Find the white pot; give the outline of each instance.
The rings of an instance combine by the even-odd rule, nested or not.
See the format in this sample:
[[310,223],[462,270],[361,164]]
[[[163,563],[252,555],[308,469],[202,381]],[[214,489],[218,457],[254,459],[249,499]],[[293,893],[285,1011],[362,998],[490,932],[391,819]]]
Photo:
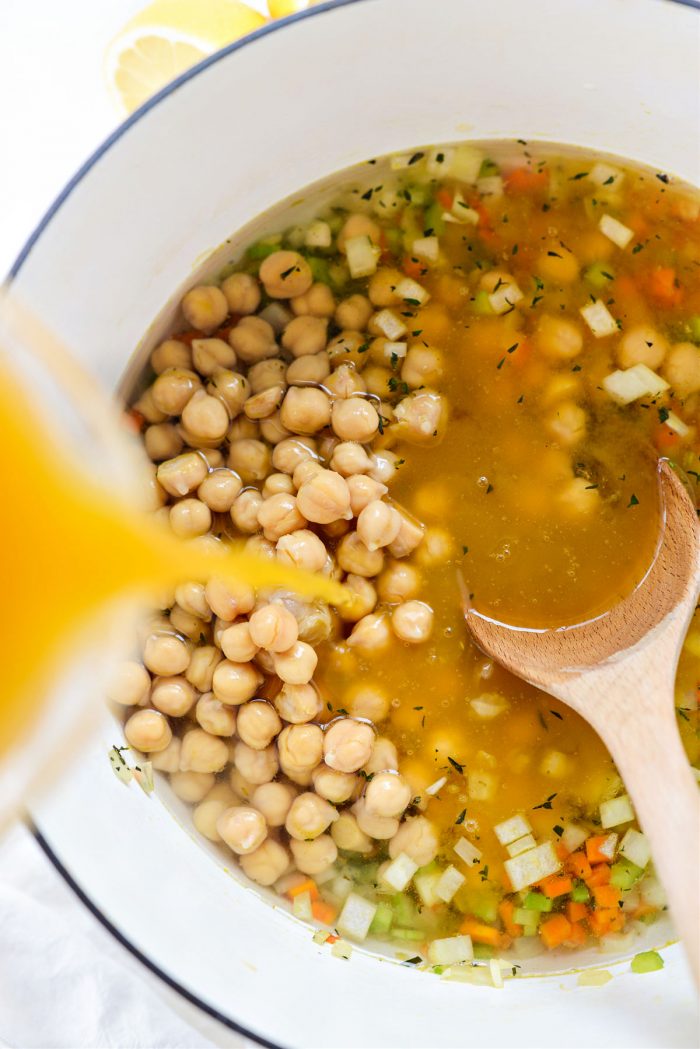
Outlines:
[[[698,182],[698,14],[687,6],[659,0],[348,0],[272,26],[206,61],[131,117],[80,171],[36,231],[14,268],[14,284],[107,387],[116,387],[144,333],[192,280],[224,239],[276,202],[345,166],[391,151],[460,138],[518,138],[569,143],[628,156]],[[32,813],[44,840],[93,907],[154,967],[208,1009],[265,1043],[284,1046],[692,1046],[698,1037],[695,1000],[678,947],[664,949],[665,969],[643,977],[630,974],[628,961],[590,953],[584,963],[608,969],[614,976],[604,987],[579,987],[576,973],[510,981],[502,992],[453,983],[356,950],[348,963],[312,943],[310,930],[264,900],[227,869],[223,857],[194,838],[185,815],[165,789],[152,799],[118,782],[108,767],[107,749],[120,739],[120,727],[106,712],[99,731],[67,776]],[[664,938],[663,926],[655,926],[650,943]]]

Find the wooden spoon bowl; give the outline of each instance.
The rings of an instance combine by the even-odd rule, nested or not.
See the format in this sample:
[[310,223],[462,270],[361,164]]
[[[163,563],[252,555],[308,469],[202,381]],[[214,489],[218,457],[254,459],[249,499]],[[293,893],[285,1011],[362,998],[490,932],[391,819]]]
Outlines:
[[520,628],[497,621],[475,610],[464,596],[465,622],[479,647],[508,670],[568,704],[595,728],[616,762],[650,845],[656,869],[666,891],[676,930],[684,943],[696,982],[700,984],[700,793],[678,735],[674,705],[674,685],[679,654],[700,588],[700,532],[697,513],[681,481],[666,461],[659,463],[661,532],[654,562],[636,589],[607,613],[576,626],[553,629]]

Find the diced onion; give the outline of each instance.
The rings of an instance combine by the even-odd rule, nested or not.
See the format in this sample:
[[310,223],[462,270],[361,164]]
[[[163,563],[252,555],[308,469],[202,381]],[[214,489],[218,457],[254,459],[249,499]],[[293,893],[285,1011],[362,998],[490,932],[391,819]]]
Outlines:
[[473,960],[473,947],[471,937],[467,935],[457,935],[449,937],[433,940],[428,947],[427,955],[430,962],[435,965],[449,965]]
[[535,839],[532,834],[527,834],[506,846],[509,856],[513,857],[518,855],[535,847],[536,843]]
[[600,338],[615,334],[618,330],[617,323],[608,310],[605,304],[600,300],[596,300],[581,308],[580,312],[592,333],[596,338]]
[[624,179],[624,173],[619,169],[610,165],[601,162],[597,162],[588,174],[588,179],[598,185],[617,189]]
[[620,854],[640,868],[645,868],[651,857],[651,852],[648,840],[644,834],[632,828],[628,828],[620,844],[619,849]]
[[627,246],[634,235],[634,231],[609,214],[603,214],[600,219],[598,225],[600,232],[620,248],[623,249]]
[[673,411],[669,411],[665,421],[667,426],[681,437],[685,437],[690,433],[690,429]]
[[425,906],[430,907],[435,905],[441,902],[436,893],[436,887],[442,876],[440,871],[431,873],[416,874],[413,880],[413,885],[421,901]]
[[474,865],[481,861],[482,852],[465,837],[461,837],[454,846],[455,853],[469,866]]
[[381,876],[382,880],[398,892],[404,891],[418,869],[418,865],[408,856],[402,852],[386,867]]
[[617,370],[604,377],[602,381],[602,387],[618,404],[625,405],[646,396],[655,397],[668,388],[668,384],[645,365],[637,365],[625,370]]
[[388,339],[384,347],[385,353],[390,358],[393,354],[398,358],[404,358],[407,353],[407,342],[396,342]]
[[552,843],[548,841],[526,852],[505,861],[504,865],[514,891],[519,891],[557,872],[560,868],[561,864],[555,853]]
[[468,205],[464,199],[461,193],[457,192],[454,197],[451,210],[443,213],[443,219],[448,222],[469,225],[478,225],[480,218],[479,213]]
[[470,700],[470,707],[478,717],[485,719],[492,719],[506,711],[509,705],[506,699],[498,693],[485,693],[480,696]]
[[564,823],[563,833],[560,840],[564,847],[570,853],[577,850],[589,836],[588,830],[574,823]]
[[431,150],[427,155],[426,160],[426,169],[429,175],[434,176],[444,176],[452,172],[452,166],[455,155],[455,150],[450,148],[439,148]]
[[351,892],[346,899],[337,921],[336,927],[341,934],[360,941],[365,939],[377,909],[376,905],[355,892]]
[[314,933],[312,937],[312,941],[317,945],[323,945],[327,941],[328,937],[328,930],[324,928],[322,929],[317,929]]
[[375,316],[374,321],[376,325],[382,332],[388,340],[393,341],[400,339],[407,332],[407,328],[402,319],[393,311],[389,309],[381,309]]
[[336,878],[338,873],[336,868],[331,865],[324,870],[314,875],[314,880],[318,886],[327,882],[332,881]]
[[317,220],[310,224],[305,233],[304,242],[307,247],[327,248],[331,246],[332,236],[329,224],[321,220]]
[[476,801],[487,801],[494,797],[497,789],[498,783],[496,777],[491,773],[484,770],[477,769],[469,771],[467,781],[467,791],[470,798]]
[[412,249],[412,255],[430,262],[437,261],[439,254],[439,241],[437,237],[432,236],[417,239],[413,242]]
[[373,275],[376,271],[380,254],[380,249],[376,247],[367,235],[361,235],[348,238],[345,243],[347,263],[352,277],[356,278]]
[[153,792],[154,788],[153,766],[151,761],[146,761],[141,764],[140,768],[135,768],[133,771],[134,778],[145,793],[149,794]]
[[495,988],[503,988],[504,984],[501,968],[499,960],[495,958],[491,958],[489,961],[489,968],[492,982]]
[[497,197],[503,195],[504,187],[503,181],[500,175],[486,176],[477,180],[477,189],[482,197],[491,196]]
[[415,281],[409,278],[404,278],[397,282],[395,289],[395,293],[399,298],[423,305],[430,297],[426,289]]
[[614,832],[608,834],[602,844],[599,845],[599,850],[608,860],[612,862],[616,852],[619,835]]
[[312,919],[311,897],[309,892],[305,892],[299,894],[294,897],[292,907],[293,914],[300,919],[308,921]]
[[335,878],[333,882],[332,889],[333,895],[338,899],[342,901],[348,897],[353,887],[353,883],[351,879],[341,875]]
[[411,161],[414,154],[407,153],[405,154],[396,154],[390,158],[390,166],[393,171],[402,170],[411,166]]
[[498,314],[503,314],[510,311],[516,303],[523,298],[523,293],[514,281],[503,281],[500,286],[495,291],[488,295],[488,300],[494,312]]
[[109,755],[109,760],[113,771],[117,778],[123,783],[128,785],[131,781],[133,774],[131,767],[127,765],[119,750],[115,747],[110,748]]
[[563,778],[569,771],[571,767],[571,760],[567,755],[558,750],[550,749],[544,755],[540,763],[539,770],[543,775],[555,778]]
[[667,900],[665,890],[657,878],[652,875],[648,875],[640,882],[639,887],[642,898],[647,905],[661,909],[667,905]]
[[443,776],[437,780],[425,789],[423,793],[433,796],[437,794],[447,782],[447,777]]
[[449,903],[464,883],[466,879],[454,866],[450,865],[443,873],[439,879],[435,887],[435,893],[438,898],[444,902]]
[[518,814],[494,826],[494,831],[499,842],[505,846],[531,832],[532,828],[525,816]]
[[334,943],[331,948],[331,954],[336,957],[346,960],[350,959],[352,952],[352,946],[346,941],[341,938]]
[[477,181],[484,157],[483,152],[470,145],[464,144],[455,148],[451,163],[450,174],[459,181],[473,184]]
[[601,825],[603,829],[619,826],[621,824],[629,822],[634,819],[634,812],[628,795],[624,795],[604,801],[600,805],[600,811]]

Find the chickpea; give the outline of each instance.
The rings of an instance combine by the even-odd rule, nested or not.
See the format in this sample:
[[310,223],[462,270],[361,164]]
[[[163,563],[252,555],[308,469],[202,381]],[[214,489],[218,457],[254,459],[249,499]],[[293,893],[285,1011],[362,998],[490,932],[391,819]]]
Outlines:
[[268,448],[263,442],[252,439],[241,439],[232,443],[229,450],[228,464],[240,477],[246,485],[264,480],[270,470],[270,452]]
[[124,730],[125,736],[129,745],[142,752],[147,753],[162,751],[167,747],[173,737],[167,718],[160,712],[148,709],[141,709],[132,714],[126,722]]
[[682,398],[690,396],[700,390],[700,348],[688,342],[674,344],[668,353],[663,369],[664,375],[676,394]]
[[260,305],[261,295],[259,283],[253,275],[244,273],[233,273],[222,281],[221,289],[226,299],[229,310],[232,314],[246,315],[254,314]]
[[383,267],[377,270],[370,280],[368,290],[369,299],[373,306],[381,308],[394,305],[400,301],[400,297],[396,291],[397,286],[405,279],[403,274],[397,270]]
[[661,365],[668,351],[668,343],[665,337],[653,327],[646,325],[638,325],[629,329],[622,337],[617,347],[616,354],[618,363],[621,368],[628,368],[640,363],[647,365],[650,369],[655,370]]
[[365,474],[372,468],[372,461],[369,455],[362,445],[356,442],[339,442],[333,450],[330,461],[331,468],[342,476],[347,478],[355,474]]
[[179,676],[157,678],[153,685],[151,696],[151,701],[154,707],[162,713],[174,717],[181,717],[188,713],[195,701],[195,691],[191,684],[183,677]]
[[[334,372],[324,384],[335,396],[342,397],[350,396],[350,392],[342,392],[343,387],[352,379],[353,385],[351,392],[364,391],[365,387],[358,371],[366,365],[366,337],[359,332],[350,330],[343,330],[329,341],[326,350],[329,361]],[[336,379],[335,370],[345,369],[342,379]]]
[[252,795],[252,803],[263,815],[269,827],[277,828],[284,825],[288,813],[296,794],[295,790],[287,784],[275,781],[262,784],[256,787]]
[[364,295],[355,294],[337,304],[335,315],[335,322],[339,328],[360,331],[365,330],[373,312],[372,305]]
[[343,440],[366,443],[372,440],[377,431],[379,423],[379,416],[373,405],[365,398],[358,396],[354,396],[334,401],[331,410],[331,424],[336,435]]
[[182,422],[190,434],[197,438],[212,441],[220,441],[227,432],[230,422],[228,411],[222,401],[200,389],[194,393],[182,411]]
[[365,655],[372,655],[386,650],[390,645],[392,636],[388,617],[381,613],[371,613],[366,615],[355,624],[351,633],[347,640],[347,645]]
[[238,855],[243,856],[253,852],[260,847],[267,837],[267,827],[263,815],[251,806],[240,805],[226,809],[218,818],[216,828],[223,841]]
[[350,505],[350,493],[347,481],[335,471],[320,469],[299,487],[297,502],[299,510],[308,521],[321,524],[329,523],[341,519],[349,520],[352,516]]
[[145,448],[149,458],[155,462],[159,462],[178,456],[183,446],[183,441],[175,427],[169,423],[158,423],[150,426],[145,430],[144,437]]
[[406,780],[399,774],[395,772],[384,771],[376,773],[367,785],[364,796],[367,812],[371,814],[386,817],[400,817],[411,802],[412,796],[412,789]]
[[229,310],[227,300],[220,288],[210,285],[200,285],[187,292],[183,298],[181,306],[183,314],[187,322],[191,327],[204,332],[212,331],[222,325],[228,314]]
[[368,236],[374,245],[379,245],[381,233],[380,228],[377,223],[368,216],[361,213],[357,213],[349,216],[338,234],[336,243],[338,251],[345,255],[345,246],[348,239],[360,236]]
[[244,407],[245,414],[249,419],[261,421],[273,415],[279,410],[284,398],[285,386],[284,384],[269,388],[249,398]]
[[307,316],[297,316],[286,326],[282,339],[282,346],[291,352],[293,357],[297,358],[305,356],[318,354],[325,350],[327,342],[327,330],[328,322],[326,318]]
[[229,511],[242,488],[242,482],[239,476],[232,470],[225,468],[217,468],[207,475],[197,489],[197,494],[200,500],[214,512],[224,513]]
[[260,424],[257,420],[250,419],[244,415],[239,415],[231,424],[227,436],[229,443],[233,443],[242,440],[259,440],[261,435]]
[[584,409],[570,401],[565,401],[558,405],[546,421],[547,428],[554,439],[565,446],[572,446],[579,442],[585,435],[586,429],[586,414]]
[[[235,766],[229,769],[229,788],[234,797],[233,804],[238,800],[246,802],[250,801],[255,789],[255,784],[251,783]],[[254,773],[267,770],[268,760],[264,757],[256,763],[246,758]],[[236,749],[240,744],[234,743],[229,745],[234,761]],[[263,752],[249,751],[252,755],[263,754]]]
[[194,615],[183,609],[176,603],[173,605],[169,614],[169,621],[172,627],[178,634],[183,635],[193,641],[196,641],[202,638],[208,639],[209,631],[208,624]]
[[433,610],[429,605],[421,601],[413,600],[397,605],[392,614],[391,623],[395,634],[402,641],[414,644],[426,641],[432,633],[434,618]]
[[225,809],[229,808],[231,803],[221,799],[210,799],[208,796],[194,808],[192,815],[193,823],[197,831],[209,840],[217,843],[222,840],[216,828],[216,822]]
[[255,664],[262,670],[264,674],[270,677],[275,677],[275,672],[273,655],[265,650],[260,649],[254,658]]
[[193,771],[183,771],[177,770],[170,775],[170,785],[176,796],[186,803],[195,804],[200,803],[213,787],[215,779],[213,774]]
[[536,345],[543,355],[552,360],[569,360],[579,355],[583,347],[583,336],[580,326],[568,319],[551,315],[544,315],[540,321],[535,338]]
[[297,497],[289,493],[282,492],[264,500],[258,509],[258,522],[263,530],[264,537],[272,542],[276,542],[284,535],[303,528],[307,523],[299,510]]
[[[369,477],[383,485],[388,485],[396,478],[401,462],[397,454],[385,448],[382,452],[376,452],[372,453],[372,467],[369,473]],[[382,405],[382,412],[385,413],[385,407]]]
[[330,288],[325,283],[315,282],[306,293],[292,298],[290,304],[295,315],[299,316],[304,315],[329,318],[333,316],[336,304]]
[[259,421],[260,431],[261,436],[273,447],[292,435],[282,424],[279,410]]
[[359,575],[349,574],[344,581],[345,590],[351,594],[351,601],[338,610],[341,619],[346,622],[357,622],[374,610],[377,602],[377,592],[369,580]]
[[[354,718],[366,719],[375,723],[382,721],[388,716],[390,708],[389,696],[384,688],[378,685],[361,682],[352,686],[343,697],[344,703]],[[375,747],[380,742],[376,740]]]
[[290,847],[295,864],[299,871],[308,875],[313,876],[320,874],[329,868],[336,861],[338,850],[331,836],[324,834],[310,841],[290,840]]
[[229,513],[233,523],[239,532],[247,534],[256,532],[258,528],[258,513],[264,502],[262,495],[256,488],[245,489],[236,497]]
[[444,368],[444,357],[436,348],[419,344],[413,344],[408,350],[401,369],[401,380],[413,389],[425,386],[435,386],[443,376]]
[[214,373],[207,387],[208,393],[221,399],[228,410],[231,418],[235,420],[242,410],[251,392],[248,380],[240,373],[227,369],[220,369]]
[[285,494],[294,495],[295,489],[292,479],[288,474],[280,473],[269,474],[264,483],[262,491],[263,499],[266,500],[274,495]]
[[396,558],[403,558],[412,553],[421,544],[424,534],[424,526],[409,514],[404,508],[396,507],[402,518],[401,527],[395,539],[389,546],[389,552]]
[[181,746],[181,741],[179,737],[172,737],[171,741],[165,749],[149,755],[153,769],[164,772],[169,774],[178,772]]
[[337,810],[324,799],[311,792],[306,792],[297,796],[292,803],[285,822],[285,828],[291,837],[300,841],[306,841],[317,837],[325,831],[338,816]]
[[386,840],[393,839],[399,828],[399,820],[393,817],[386,817],[373,814],[367,810],[365,799],[361,798],[352,805],[352,813],[356,819],[359,830],[365,835],[378,840]]
[[174,504],[170,509],[169,514],[170,527],[175,535],[183,539],[187,539],[207,534],[211,527],[212,518],[210,509],[206,504],[195,498],[186,498]]
[[181,414],[194,394],[201,390],[201,380],[195,372],[183,369],[167,369],[154,382],[152,388],[153,402],[161,411],[170,416],[177,416]]
[[212,447],[202,447],[200,453],[205,459],[210,470],[215,470],[223,467],[224,461],[224,456],[220,449]]
[[[363,372],[367,392],[377,397],[382,398],[388,397],[392,394],[393,380],[396,377],[391,369],[374,365],[369,365]],[[382,411],[383,416],[386,413]]]
[[314,459],[310,459],[298,464],[295,468],[292,476],[293,484],[297,489],[309,481],[318,474],[323,472],[324,468],[318,460]]
[[291,385],[298,383],[323,383],[330,373],[330,364],[327,356],[324,352],[295,359],[288,367],[286,371],[286,380]]
[[275,335],[272,325],[265,320],[258,316],[244,316],[232,330],[229,335],[229,343],[234,350],[238,359],[249,365],[277,355],[278,349],[275,340]]
[[275,560],[276,556],[275,544],[271,543],[261,535],[253,535],[248,538],[244,545],[246,551],[264,560]]
[[255,700],[242,705],[238,711],[237,724],[237,731],[240,739],[250,747],[257,750],[265,750],[282,729],[282,723],[274,707],[265,700]]
[[273,661],[276,674],[285,684],[305,684],[310,681],[317,666],[318,658],[312,647],[304,641],[296,641],[287,651],[273,653]]
[[250,662],[257,653],[258,647],[252,640],[248,622],[240,622],[232,625],[223,630],[219,637],[219,644],[226,658],[232,662],[244,664]]
[[455,547],[452,537],[445,529],[433,527],[425,531],[423,541],[416,554],[416,561],[423,567],[445,563],[455,556]]
[[381,574],[377,582],[378,595],[381,600],[388,603],[396,603],[412,599],[419,593],[422,581],[419,571],[412,565],[396,561],[389,561]]
[[215,667],[212,682],[212,688],[215,696],[224,703],[232,706],[239,705],[252,698],[263,679],[261,674],[250,664],[241,664],[224,660]]
[[253,394],[259,394],[273,388],[284,386],[287,366],[285,362],[278,358],[271,358],[260,361],[249,368],[247,377]]
[[439,843],[437,831],[432,822],[423,816],[415,816],[405,820],[389,843],[389,855],[393,859],[402,852],[408,856],[421,867],[431,862],[437,854]]
[[276,470],[292,475],[299,464],[316,458],[316,441],[310,437],[300,437],[294,436],[283,440],[276,445],[272,457],[272,464]]
[[271,886],[283,875],[290,865],[290,859],[289,855],[283,846],[269,837],[254,851],[240,857],[240,865],[245,875],[258,884],[267,887]]
[[578,277],[580,268],[578,260],[574,254],[559,242],[554,242],[549,246],[549,250],[539,256],[534,270],[546,280],[561,285],[572,284]]
[[323,743],[324,760],[329,767],[342,772],[355,772],[363,766],[370,757],[375,738],[375,732],[369,724],[349,717],[343,717],[332,722],[325,731]]
[[304,294],[310,289],[313,282],[313,277],[309,265],[303,257],[296,252],[285,250],[272,253],[264,259],[260,267],[259,276],[268,295],[273,298],[280,299],[291,299]]
[[306,529],[301,529],[282,536],[278,541],[276,547],[278,561],[284,564],[289,564],[313,572],[319,572],[324,568],[328,555],[323,542],[312,532]]
[[187,495],[201,484],[208,472],[206,460],[199,454],[195,452],[188,452],[159,464],[156,474],[157,481],[168,494],[174,497],[181,497]]
[[218,370],[222,368],[226,369],[235,368],[237,361],[236,353],[227,342],[220,338],[208,338],[204,339],[193,339],[192,344],[192,366],[201,376],[210,377]]
[[186,679],[201,693],[211,691],[214,670],[222,658],[221,653],[216,647],[209,645],[195,647],[192,653],[190,663],[185,674]]
[[359,536],[369,551],[373,552],[392,543],[396,538],[401,527],[402,519],[399,513],[392,507],[380,500],[374,500],[365,507],[358,516],[356,528]]
[[322,701],[312,682],[304,684],[284,684],[281,690],[276,696],[274,700],[275,707],[279,715],[287,722],[293,724],[300,724],[309,722],[320,714],[322,709]]
[[422,446],[430,445],[442,439],[447,420],[447,407],[444,398],[438,393],[428,390],[412,392],[394,408],[397,422],[397,436],[411,444]]
[[188,345],[174,338],[170,338],[161,343],[151,352],[150,363],[155,374],[160,374],[164,371],[171,368],[188,370],[192,369],[192,355]]
[[283,652],[289,649],[298,640],[298,626],[296,618],[287,608],[279,604],[268,604],[259,608],[251,615],[249,625],[250,636],[256,646],[274,652]]
[[146,702],[150,693],[151,683],[150,675],[143,665],[135,661],[128,661],[121,664],[112,675],[107,690],[107,699],[122,706],[139,706]]
[[336,552],[337,561],[339,565],[345,572],[368,578],[378,575],[382,571],[384,556],[382,550],[370,550],[357,532],[351,532],[341,539]]
[[183,735],[180,759],[180,771],[209,772],[218,772],[227,764],[229,755],[228,748],[224,740],[200,728],[195,728]]
[[355,815],[348,811],[344,811],[339,814],[338,820],[331,827],[331,835],[338,848],[344,851],[367,854],[373,851],[374,845],[370,837],[360,829]]
[[592,488],[585,477],[573,477],[560,486],[557,496],[557,501],[566,513],[575,517],[588,514],[598,509],[600,504],[600,497],[598,491]]
[[151,511],[156,515],[164,509],[167,516],[167,510],[164,505],[167,500],[167,494],[158,482],[156,476],[156,470],[154,466],[149,464],[144,471],[144,478],[142,506],[144,511]]
[[188,667],[190,659],[190,650],[187,644],[181,639],[171,634],[152,634],[145,640],[143,655],[143,661],[145,665],[152,674],[165,677],[182,674]]
[[174,595],[177,605],[190,615],[195,616],[202,620],[207,621],[211,620],[211,611],[206,600],[205,586],[196,582],[187,582],[177,586]]
[[282,425],[292,432],[304,435],[313,435],[329,424],[331,410],[329,397],[322,390],[310,387],[293,387],[288,389],[280,410],[280,417]]
[[359,516],[360,512],[370,503],[386,494],[388,490],[386,485],[368,476],[362,475],[354,475],[347,479],[348,488],[350,493],[350,506],[353,516]]
[[240,739],[235,745],[233,759],[236,770],[251,784],[258,785],[273,780],[279,768],[277,749],[273,744],[263,749],[252,748]]
[[281,766],[288,775],[287,769],[306,770],[309,774],[322,761],[324,742],[323,730],[317,725],[307,723],[305,724],[296,724],[285,727],[279,735],[277,743]]
[[221,703],[221,701],[215,698],[212,692],[208,692],[199,697],[195,709],[195,716],[198,723],[203,730],[213,736],[222,737],[232,737],[236,729],[236,710]]
[[368,775],[389,770],[398,771],[398,755],[396,747],[394,743],[386,737],[377,737],[370,758],[363,768]]
[[350,799],[359,784],[358,778],[355,774],[341,772],[330,768],[323,763],[313,770],[312,779],[314,789],[319,796],[334,804],[340,804]]
[[145,421],[151,424],[156,424],[164,422],[167,418],[167,413],[158,408],[155,403],[153,397],[153,386],[149,386],[142,394],[134,404],[133,407],[143,415]]
[[252,587],[244,583],[231,584],[216,577],[211,577],[205,587],[205,595],[210,608],[218,618],[230,623],[239,616],[249,613],[255,605],[255,593]]

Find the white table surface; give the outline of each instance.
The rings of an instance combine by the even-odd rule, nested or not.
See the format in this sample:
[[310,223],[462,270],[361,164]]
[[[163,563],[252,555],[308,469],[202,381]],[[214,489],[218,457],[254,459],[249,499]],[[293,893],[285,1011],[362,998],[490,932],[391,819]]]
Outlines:
[[[18,824],[0,843],[0,1045],[21,1049],[122,1047],[126,1049],[197,1049],[217,1045],[241,1047],[250,1044],[207,1018],[145,970],[86,910],[54,870],[27,829]],[[0,168],[0,278],[6,274],[23,244],[68,179],[124,116],[107,89],[102,66],[106,44],[147,0],[0,0],[0,132],[3,138]],[[249,0],[250,4],[264,10],[262,0]]]

